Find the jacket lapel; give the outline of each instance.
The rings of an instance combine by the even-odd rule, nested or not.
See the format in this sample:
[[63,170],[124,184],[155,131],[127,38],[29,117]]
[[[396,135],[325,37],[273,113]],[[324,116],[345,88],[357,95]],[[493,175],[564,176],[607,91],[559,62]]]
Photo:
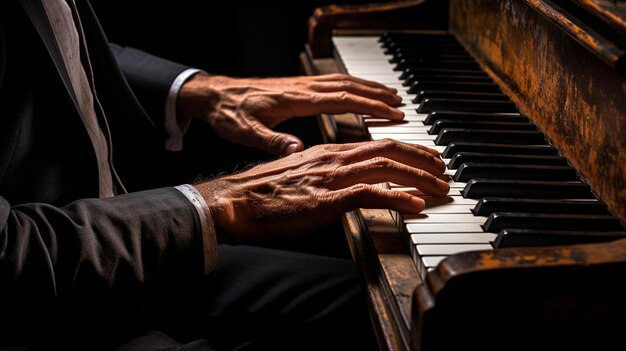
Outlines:
[[79,114],[78,102],[62,57],[48,18],[40,0],[19,0],[19,2],[38,33],[51,57],[58,72]]

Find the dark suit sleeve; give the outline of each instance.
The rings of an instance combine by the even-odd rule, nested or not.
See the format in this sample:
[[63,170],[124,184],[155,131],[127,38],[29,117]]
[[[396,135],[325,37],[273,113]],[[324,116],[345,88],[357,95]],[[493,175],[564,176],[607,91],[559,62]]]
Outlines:
[[175,188],[163,188],[102,199],[83,199],[61,208],[43,204],[26,204],[13,207],[0,196],[0,304],[4,321],[13,320],[14,328],[19,328],[20,318],[28,318],[24,323],[31,323],[39,317],[44,318],[54,306],[75,305],[88,310],[110,306],[136,306],[157,303],[175,289],[181,292],[195,290],[204,275],[202,239],[198,215],[192,204]]
[[109,44],[124,75],[128,81],[135,94],[144,108],[155,121],[162,121],[164,112],[165,102],[171,86],[176,77],[186,69],[191,68],[183,65],[155,56],[134,48],[128,47],[124,47],[114,44]]

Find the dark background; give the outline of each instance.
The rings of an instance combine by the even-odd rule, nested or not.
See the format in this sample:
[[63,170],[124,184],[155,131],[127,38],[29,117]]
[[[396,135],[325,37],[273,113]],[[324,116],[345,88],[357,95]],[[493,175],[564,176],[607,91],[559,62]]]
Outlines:
[[131,46],[186,64],[204,69],[212,73],[236,76],[279,76],[299,74],[298,53],[302,51],[306,41],[308,20],[316,7],[331,4],[368,2],[353,0],[317,0],[267,1],[235,0],[213,1],[183,0],[159,2],[142,0],[129,1],[115,0],[91,0],[93,5],[110,40],[119,44]]
[[[298,56],[303,49],[307,39],[308,19],[316,7],[331,4],[360,2],[356,0],[320,0],[264,1],[236,0],[214,1],[183,0],[159,2],[142,0],[129,1],[115,0],[92,0],[91,2],[110,41],[125,46],[132,46],[165,58],[205,70],[210,73],[239,77],[264,77],[300,75]],[[249,164],[271,159],[271,156],[261,151],[226,143],[212,133],[209,127],[195,120],[185,138],[185,150],[174,157],[176,164],[171,171],[175,177],[173,182],[192,179],[204,179],[223,172],[230,172],[244,168]],[[312,116],[292,119],[279,125],[274,129],[298,135],[308,147],[322,142],[316,118]],[[201,166],[193,169],[188,165]]]

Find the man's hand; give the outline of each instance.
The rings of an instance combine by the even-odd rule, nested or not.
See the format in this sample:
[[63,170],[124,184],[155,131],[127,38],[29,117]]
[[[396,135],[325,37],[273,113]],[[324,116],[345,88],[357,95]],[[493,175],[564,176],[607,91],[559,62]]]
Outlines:
[[205,74],[197,74],[184,84],[179,93],[177,108],[180,115],[200,118],[208,122],[215,132],[223,138],[232,142],[262,149],[276,156],[288,155],[304,148],[302,141],[293,135],[278,133],[270,129],[283,121],[293,117],[314,115],[322,113],[336,114],[350,112],[369,115],[392,120],[401,120],[405,114],[393,107],[401,104],[401,98],[396,95],[397,91],[377,83],[342,74],[285,78],[247,79],[237,79],[220,76],[209,76]]
[[407,213],[417,213],[426,206],[423,199],[405,192],[385,189],[374,184],[388,181],[416,188],[424,194],[438,196],[447,194],[449,187],[447,183],[437,178],[444,172],[445,166],[435,150],[388,140],[362,143],[319,145],[278,160],[260,165],[241,173],[216,179],[195,185],[209,206],[220,242],[233,243],[267,243],[299,235],[338,219],[342,213],[358,208],[387,208]]

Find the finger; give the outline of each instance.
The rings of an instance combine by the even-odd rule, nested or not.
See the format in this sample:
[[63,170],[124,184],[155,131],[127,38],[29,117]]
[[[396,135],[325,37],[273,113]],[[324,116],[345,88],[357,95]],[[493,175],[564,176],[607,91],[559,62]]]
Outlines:
[[328,192],[327,195],[330,201],[340,203],[345,212],[358,208],[383,208],[411,214],[421,212],[425,207],[425,203],[423,199],[400,191],[391,190],[368,184],[357,184],[350,187]]
[[379,87],[373,87],[349,80],[344,80],[342,81],[319,82],[310,86],[311,89],[318,92],[336,92],[345,91],[355,95],[366,97],[370,99],[378,100],[392,106],[399,106],[403,99],[395,93],[387,89]]
[[444,173],[446,169],[445,163],[439,157],[439,153],[435,150],[419,145],[414,145],[403,143],[389,139],[374,141],[366,143],[355,144],[354,148],[344,151],[348,162],[356,162],[377,157],[384,157],[404,164],[412,167],[422,169],[434,175],[438,176]]
[[275,156],[285,156],[304,149],[304,145],[302,141],[294,135],[276,132],[270,129],[256,119],[250,118],[249,122],[251,127],[252,134],[248,140],[251,143],[247,145],[250,146],[262,149]]
[[326,75],[313,76],[314,80],[323,82],[334,81],[350,81],[369,86],[374,88],[378,88],[385,89],[395,94],[397,93],[397,89],[389,87],[381,83],[369,80],[346,74],[328,74]]
[[449,189],[448,183],[421,169],[410,167],[404,164],[382,157],[377,157],[372,159],[338,167],[333,171],[332,178],[327,187],[331,189],[345,188],[360,183],[373,184],[385,182],[390,182],[405,186],[414,187],[426,194],[436,196],[442,196],[448,193]]
[[[393,145],[400,145],[408,147],[408,150],[422,150],[427,152],[435,156],[439,156],[440,152],[434,149],[418,144],[410,144],[388,138],[382,140],[357,142],[338,144],[323,144],[329,146],[333,145],[337,147],[334,151],[349,151],[357,148],[361,148],[374,145],[377,147],[382,149],[390,147],[392,148],[396,146]],[[358,152],[366,152],[365,150],[359,149]]]
[[378,100],[363,97],[346,92],[334,92],[330,93],[300,94],[289,93],[281,95],[280,98],[283,103],[290,106],[295,115],[314,115],[322,113],[336,114],[345,113],[353,113],[370,115],[375,118],[383,118],[391,120],[401,120],[405,117],[403,112],[386,104]]

